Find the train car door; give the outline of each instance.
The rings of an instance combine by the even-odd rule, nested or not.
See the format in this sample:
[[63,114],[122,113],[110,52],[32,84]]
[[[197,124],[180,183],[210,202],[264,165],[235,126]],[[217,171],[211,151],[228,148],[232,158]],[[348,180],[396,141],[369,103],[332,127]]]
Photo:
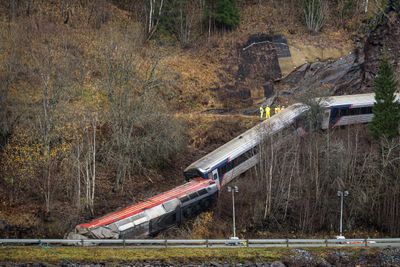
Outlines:
[[220,180],[218,172],[218,169],[216,169],[212,171],[213,180],[216,182],[218,188],[220,188]]

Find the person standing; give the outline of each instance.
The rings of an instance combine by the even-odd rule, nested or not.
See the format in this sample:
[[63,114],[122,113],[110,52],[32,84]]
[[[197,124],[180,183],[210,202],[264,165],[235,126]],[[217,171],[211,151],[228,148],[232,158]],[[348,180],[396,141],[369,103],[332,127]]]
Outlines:
[[260,117],[262,120],[264,113],[264,109],[261,105],[259,109],[260,111]]
[[265,110],[266,119],[269,119],[270,117],[271,108],[268,106],[267,107],[266,105]]

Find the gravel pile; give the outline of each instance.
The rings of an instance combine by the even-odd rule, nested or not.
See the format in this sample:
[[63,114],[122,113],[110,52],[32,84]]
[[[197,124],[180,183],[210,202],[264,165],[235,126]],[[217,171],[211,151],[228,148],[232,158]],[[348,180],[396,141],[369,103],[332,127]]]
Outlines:
[[291,254],[289,257],[288,262],[292,263],[297,266],[314,266],[316,265],[314,256],[308,251],[307,250],[299,249],[292,249],[293,250],[290,250]]
[[378,258],[380,261],[382,265],[393,266],[393,265],[398,266],[400,266],[400,248],[385,248],[387,249],[383,249],[382,252],[379,253]]
[[335,265],[345,265],[350,263],[350,259],[351,259],[350,255],[346,252],[342,251],[337,251],[330,253],[327,257],[327,261],[332,264]]

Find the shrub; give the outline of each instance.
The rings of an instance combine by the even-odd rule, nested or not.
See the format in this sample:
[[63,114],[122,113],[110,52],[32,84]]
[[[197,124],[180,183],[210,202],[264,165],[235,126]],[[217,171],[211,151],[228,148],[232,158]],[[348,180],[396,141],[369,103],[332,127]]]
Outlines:
[[312,33],[318,33],[324,25],[325,23],[325,5],[324,0],[304,0],[303,5],[305,20],[307,27]]

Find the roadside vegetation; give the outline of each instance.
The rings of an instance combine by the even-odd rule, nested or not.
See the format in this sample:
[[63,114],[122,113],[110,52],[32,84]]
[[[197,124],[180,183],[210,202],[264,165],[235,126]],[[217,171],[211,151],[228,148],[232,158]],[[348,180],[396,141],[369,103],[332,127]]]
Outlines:
[[[342,249],[322,248],[313,248],[305,250],[301,250],[282,248],[198,248],[173,248],[161,249],[115,248],[113,249],[105,248],[0,248],[0,262],[13,263],[42,263],[49,264],[72,263],[82,263],[89,264],[94,263],[121,264],[144,263],[157,265],[162,264],[175,265],[182,266],[186,264],[192,265],[198,263],[222,264],[269,263],[276,261],[283,262],[290,266],[295,266],[300,262],[309,266],[318,266],[319,263],[328,261],[334,264],[348,264],[362,262],[365,264],[379,265],[381,262],[378,256],[381,250],[377,249],[341,248]],[[300,256],[305,253],[307,257]]]

